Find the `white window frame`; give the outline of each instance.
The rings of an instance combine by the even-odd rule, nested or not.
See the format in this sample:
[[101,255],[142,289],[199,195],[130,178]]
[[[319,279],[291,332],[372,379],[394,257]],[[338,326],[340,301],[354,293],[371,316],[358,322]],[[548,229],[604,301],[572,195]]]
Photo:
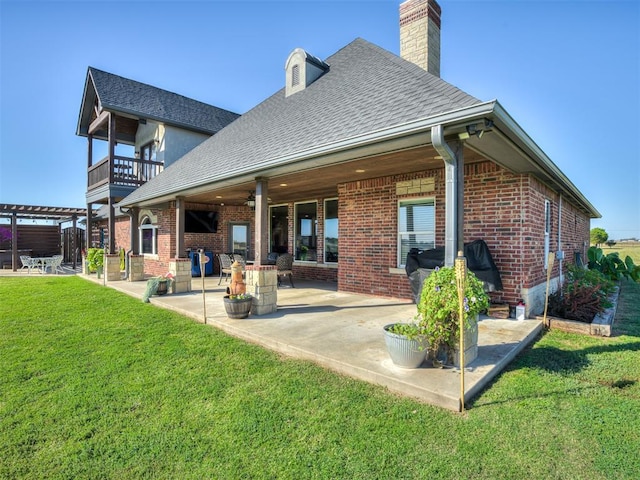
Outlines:
[[[327,202],[335,201],[338,207],[338,197],[332,198],[324,199],[323,208],[323,220],[324,224],[323,233],[323,262],[325,263],[334,264],[338,263],[338,260],[332,261],[327,260],[327,220],[326,216],[327,208]],[[336,216],[335,219],[338,223],[338,232],[336,232],[336,239],[339,239],[339,216]],[[339,249],[337,253],[339,256]]]
[[269,252],[273,251],[273,224],[272,220],[273,216],[273,212],[275,208],[283,208],[283,207],[287,209],[287,233],[286,231],[287,239],[286,246],[288,252],[289,246],[289,223],[288,204],[284,203],[286,204],[269,205]]
[[[317,239],[318,227],[317,223],[318,221],[318,200],[310,200],[308,201],[303,201],[294,203],[294,222],[293,226],[294,234],[294,251],[293,253],[295,261],[303,261],[317,263]],[[315,219],[313,219],[311,224],[313,235],[311,236],[316,238],[316,260],[309,260],[307,259],[303,260],[299,258],[297,241],[299,232],[298,231],[298,209],[299,205],[312,204],[310,203],[315,203]]]
[[545,199],[544,222],[544,256],[543,258],[544,270],[547,270],[548,266],[548,258],[550,250],[550,244],[551,222],[551,203],[549,199]]
[[[434,197],[422,197],[420,198],[402,199],[398,201],[397,210],[397,262],[398,268],[404,268],[405,266],[406,254],[403,259],[402,248],[402,241],[403,235],[426,235],[430,237],[430,247],[435,249],[435,225],[436,221],[435,217],[436,213],[436,202]],[[401,230],[401,210],[403,206],[410,205],[408,204],[421,205],[427,204],[433,208],[433,224],[431,230],[405,231]]]
[[[140,252],[144,255],[149,255],[158,256],[158,234],[157,236],[158,229],[157,225],[153,224],[149,216],[144,216],[140,222],[139,231],[139,238]],[[152,230],[152,252],[144,252],[143,232],[147,230]]]
[[228,227],[228,249],[229,253],[236,253],[236,250],[234,248],[235,244],[234,227],[240,227],[245,229],[246,239],[245,237],[246,246],[243,255],[246,261],[247,260],[254,257],[250,257],[251,237],[251,226],[250,222],[238,221],[233,222],[229,222]]

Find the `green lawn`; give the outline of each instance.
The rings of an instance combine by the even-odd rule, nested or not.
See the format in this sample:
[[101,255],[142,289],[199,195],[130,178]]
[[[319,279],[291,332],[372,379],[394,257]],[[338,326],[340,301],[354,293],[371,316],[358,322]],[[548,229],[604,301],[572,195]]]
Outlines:
[[610,253],[617,252],[623,261],[627,255],[630,256],[636,265],[640,265],[640,243],[634,242],[620,242],[612,247],[605,245],[601,245],[600,248],[602,248],[604,254],[608,254]]
[[0,278],[0,479],[68,478],[321,479],[337,478],[360,479],[565,479],[638,478],[640,467],[640,286],[624,281],[617,321],[619,334],[611,338],[590,338],[550,331],[522,355],[473,402],[464,416],[402,398],[380,388],[329,372],[307,362],[289,359],[233,338],[217,330],[76,277]]

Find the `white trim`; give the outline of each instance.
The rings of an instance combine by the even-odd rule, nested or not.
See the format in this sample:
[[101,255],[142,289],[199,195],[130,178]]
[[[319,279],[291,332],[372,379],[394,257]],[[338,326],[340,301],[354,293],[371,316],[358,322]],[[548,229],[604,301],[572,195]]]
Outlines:
[[[401,258],[402,249],[401,238],[401,233],[410,233],[408,232],[400,232],[400,211],[402,203],[409,204],[414,204],[424,202],[431,202],[434,210],[433,221],[433,236],[434,248],[435,246],[436,224],[436,198],[433,196],[429,196],[425,197],[403,198],[397,200],[396,221],[396,229],[397,249],[396,253],[397,257],[397,268],[405,268],[404,259]],[[422,232],[413,232],[417,234]]]
[[[293,256],[295,261],[307,263],[317,263],[317,233],[318,211],[318,199],[306,201],[294,202],[293,221]],[[316,207],[315,212],[315,219],[316,225],[312,227],[315,228],[316,246],[316,261],[301,260],[296,258],[297,238],[297,206],[303,204],[308,204],[310,203],[315,203]]]
[[[138,226],[139,238],[140,251],[142,255],[149,256],[158,256],[157,246],[158,240],[158,226],[154,224],[150,216],[144,215],[141,219]],[[144,252],[143,249],[144,242],[143,241],[143,231],[150,230],[152,231],[152,252]]]
[[[326,257],[326,247],[327,243],[326,228],[326,219],[327,221],[326,212],[327,210],[326,205],[328,201],[333,201],[337,202],[337,211],[335,219],[338,221],[338,227],[337,238],[339,242],[339,197],[332,197],[330,198],[323,198],[323,242],[322,263],[325,264],[337,265],[338,261],[327,262]],[[338,259],[339,257],[339,249],[338,251]],[[338,242],[338,248],[339,244]]]

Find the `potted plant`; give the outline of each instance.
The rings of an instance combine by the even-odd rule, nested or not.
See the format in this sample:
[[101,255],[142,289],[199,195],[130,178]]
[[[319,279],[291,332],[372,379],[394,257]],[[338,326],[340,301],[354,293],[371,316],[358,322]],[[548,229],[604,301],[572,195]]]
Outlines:
[[383,328],[385,343],[390,356],[394,364],[403,368],[416,368],[420,366],[426,358],[428,345],[425,336],[421,333],[420,326],[416,323],[396,323],[385,325]]
[[248,317],[252,306],[253,296],[247,293],[243,293],[241,294],[230,294],[223,297],[225,309],[229,318],[238,319],[243,319]]
[[149,298],[153,295],[163,295],[167,293],[173,279],[173,275],[170,272],[162,276],[157,276],[149,278],[147,281],[146,289],[142,299],[144,303],[149,303]]
[[[429,346],[430,357],[434,359],[434,365],[439,365],[439,358],[440,354],[446,355],[444,361],[448,364],[458,365],[459,338],[460,326],[458,292],[454,267],[437,268],[425,279],[417,307],[417,323],[419,327],[420,334],[424,336]],[[462,320],[465,324],[465,364],[474,360],[477,355],[477,324],[479,313],[488,310],[490,302],[482,283],[471,271],[467,271],[464,304],[465,315]]]

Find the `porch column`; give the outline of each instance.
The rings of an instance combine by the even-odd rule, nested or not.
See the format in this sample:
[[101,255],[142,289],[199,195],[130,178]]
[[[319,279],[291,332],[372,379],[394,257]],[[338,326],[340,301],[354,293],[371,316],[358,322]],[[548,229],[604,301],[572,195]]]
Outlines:
[[114,197],[109,196],[108,201],[108,232],[109,236],[108,243],[105,249],[105,253],[111,254],[115,254],[115,204]]
[[139,207],[132,207],[129,212],[130,218],[130,246],[133,255],[139,255],[139,235],[138,231],[139,219]]
[[[114,161],[116,137],[116,125],[115,116],[109,112],[108,121],[108,158],[109,180],[110,185],[114,183]],[[108,227],[109,241],[104,253],[115,254],[115,202],[113,197],[109,196],[108,201],[109,212],[108,217]]]
[[255,217],[255,258],[254,256],[255,265],[260,265],[266,261],[268,252],[269,244],[268,231],[269,233],[268,222],[268,183],[266,178],[259,176],[256,180],[256,194]]
[[[84,249],[88,251],[89,248],[91,248],[92,214],[92,208],[90,202],[87,206],[86,227],[86,232]],[[93,157],[93,136],[90,132],[87,136],[87,188],[89,188],[91,183],[90,176],[88,170],[92,167]],[[82,260],[84,263],[84,258]]]
[[92,247],[92,224],[93,220],[92,209],[92,204],[87,204],[86,228],[86,234],[85,243],[86,241],[85,249],[87,250]]
[[176,247],[175,258],[185,258],[186,254],[184,234],[185,230],[185,204],[184,197],[176,197]]

